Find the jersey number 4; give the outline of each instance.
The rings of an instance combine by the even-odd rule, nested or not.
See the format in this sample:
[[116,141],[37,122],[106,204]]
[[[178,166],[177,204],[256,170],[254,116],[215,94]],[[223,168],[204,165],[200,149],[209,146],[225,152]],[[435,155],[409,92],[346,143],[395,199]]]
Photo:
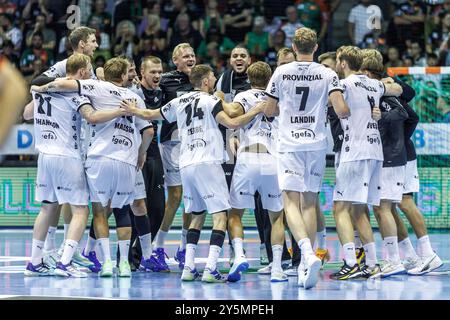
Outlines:
[[306,108],[306,104],[309,93],[309,87],[296,87],[296,94],[297,94],[301,95],[300,106],[299,111],[304,111]]
[[[47,114],[47,116],[51,117],[51,111],[52,107],[50,101],[51,101],[51,97],[45,97],[45,99],[42,95],[38,94],[35,94],[35,97],[39,100],[38,104],[39,103],[37,111],[40,114]],[[47,107],[47,111],[46,113],[43,107],[45,102],[46,102]]]
[[[195,99],[194,106],[192,109],[192,103],[186,106],[185,111],[187,115],[186,120],[186,126],[190,126],[190,125],[192,122],[192,117],[196,117],[200,120],[202,120],[204,115],[204,113],[201,108],[198,108],[197,106],[199,102],[199,99]],[[192,113],[193,110],[193,115]]]

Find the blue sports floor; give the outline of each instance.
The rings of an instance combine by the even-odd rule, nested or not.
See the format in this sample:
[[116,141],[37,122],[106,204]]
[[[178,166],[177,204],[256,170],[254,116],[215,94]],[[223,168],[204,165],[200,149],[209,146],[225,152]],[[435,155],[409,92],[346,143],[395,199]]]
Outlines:
[[[331,255],[331,263],[326,264],[318,284],[315,288],[307,290],[297,287],[297,277],[290,277],[288,283],[270,283],[270,275],[259,275],[254,272],[259,266],[259,241],[256,231],[246,231],[245,247],[250,263],[251,272],[244,274],[241,282],[220,284],[205,284],[201,282],[183,283],[179,280],[180,274],[172,257],[175,254],[180,234],[177,230],[172,231],[166,242],[171,259],[169,264],[173,271],[167,274],[134,272],[131,279],[114,277],[109,279],[99,278],[95,273],[84,279],[68,279],[52,277],[30,278],[23,277],[23,271],[31,249],[31,230],[5,230],[0,230],[0,299],[127,299],[166,300],[212,300],[216,299],[225,300],[328,300],[450,300],[450,234],[438,233],[430,235],[433,247],[444,262],[444,266],[431,275],[414,277],[402,275],[385,279],[371,280],[335,281],[329,279],[329,275],[340,266],[340,246],[335,232],[329,232],[327,242]],[[197,269],[202,270],[206,259],[209,235],[209,231],[203,231],[201,238],[197,261]],[[225,243],[220,265],[220,269],[225,270],[229,268],[228,262],[229,252],[228,245]],[[116,235],[111,232],[112,252],[116,250]],[[62,232],[57,232],[57,244],[62,240]],[[380,244],[380,236],[376,233],[377,244]],[[415,245],[415,235],[410,237]],[[82,240],[83,246],[87,235]],[[377,257],[381,257],[380,251]]]

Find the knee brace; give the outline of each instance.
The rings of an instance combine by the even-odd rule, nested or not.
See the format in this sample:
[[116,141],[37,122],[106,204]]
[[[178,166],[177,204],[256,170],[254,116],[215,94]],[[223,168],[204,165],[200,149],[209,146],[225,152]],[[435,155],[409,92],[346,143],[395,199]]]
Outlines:
[[113,213],[115,217],[116,223],[116,227],[119,228],[131,227],[131,220],[129,214],[130,209],[130,205],[126,205],[120,209],[116,208],[113,209]]

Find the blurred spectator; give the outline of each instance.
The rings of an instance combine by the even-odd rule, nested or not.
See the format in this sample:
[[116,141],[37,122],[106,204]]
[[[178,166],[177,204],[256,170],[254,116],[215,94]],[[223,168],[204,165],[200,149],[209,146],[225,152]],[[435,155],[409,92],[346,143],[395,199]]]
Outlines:
[[396,10],[394,16],[394,22],[397,32],[398,37],[400,42],[400,50],[406,47],[410,47],[411,43],[415,41],[420,42],[423,40],[424,32],[424,24],[425,16],[424,14],[426,11],[425,5],[420,1],[413,0],[409,0],[404,2],[397,5]]
[[229,56],[234,47],[235,47],[235,43],[225,36],[223,36],[218,28],[210,28],[207,32],[206,37],[202,41],[197,51],[197,57],[202,61],[206,61],[208,52],[207,46],[209,43],[214,42],[218,44],[218,48],[219,52],[222,56]]
[[277,57],[279,50],[285,48],[284,44],[285,44],[286,35],[283,30],[279,29],[273,36],[271,41],[272,43],[272,47],[268,49],[265,61],[267,63],[272,67],[273,70],[277,65]]
[[103,67],[106,62],[106,60],[104,56],[100,55],[99,55],[94,59],[94,63],[95,67],[94,69],[98,68]]
[[178,16],[182,13],[184,13],[188,15],[193,26],[197,30],[199,30],[199,26],[200,22],[199,22],[203,8],[200,8],[194,1],[176,0],[165,0],[163,2],[162,9],[164,17],[169,18],[169,27],[173,28]]
[[47,25],[51,23],[52,21],[52,16],[45,7],[45,1],[43,0],[29,0],[26,5],[22,13],[22,19],[24,20],[26,29],[32,28],[32,26],[37,16],[44,14],[46,18],[46,23]]
[[170,36],[169,50],[173,50],[178,43],[189,43],[195,51],[196,51],[200,44],[203,39],[199,31],[195,30],[192,25],[190,19],[189,15],[185,13],[181,13],[177,18],[174,25],[173,31]]
[[17,9],[17,5],[7,0],[0,0],[0,14],[7,13],[5,14],[13,15],[15,14],[18,8]]
[[2,50],[0,50],[0,55],[2,55],[8,58],[9,62],[10,61],[18,70],[20,66],[20,60],[17,54],[14,50],[14,46],[12,42],[9,40],[5,40],[7,41],[4,41]]
[[97,50],[103,50],[110,51],[111,45],[111,40],[109,35],[110,34],[103,31],[100,26],[100,21],[97,19],[92,19],[87,26],[91,28],[96,30],[96,37],[98,41],[99,46]]
[[439,20],[439,24],[433,29],[428,38],[428,44],[431,45],[429,52],[438,50],[442,43],[448,39],[450,32],[450,11],[443,13],[441,20],[440,18]]
[[128,20],[134,22],[132,23],[137,23],[141,21],[143,17],[143,6],[142,2],[146,2],[139,0],[118,0],[115,5],[114,9],[113,22],[116,27],[121,21]]
[[38,59],[42,61],[42,66],[46,69],[50,67],[50,66],[54,64],[53,57],[52,53],[48,50],[43,48],[43,36],[41,32],[35,32],[32,37],[31,46],[26,48],[21,57],[20,68],[24,75],[30,75],[34,71],[35,67],[33,64],[34,61]]
[[303,25],[316,31],[318,38],[319,45],[325,37],[328,29],[329,17],[330,13],[330,9],[326,0],[298,0],[296,1],[299,19]]
[[168,31],[169,25],[169,19],[166,18],[161,15],[161,7],[158,1],[149,1],[147,6],[148,7],[144,9],[144,17],[141,22],[139,27],[138,34],[140,35],[144,32],[147,27],[148,23],[148,18],[149,14],[158,16],[160,19],[160,25],[159,27],[161,31],[166,32]]
[[67,8],[71,5],[75,5],[77,0],[65,0],[51,1],[47,0],[45,3],[45,7],[48,12],[47,18],[51,19],[51,23],[47,24],[57,33],[57,36],[61,35],[67,28],[67,19],[69,15],[67,12]]
[[32,36],[37,32],[39,32],[43,34],[43,49],[47,49],[53,53],[55,49],[56,45],[56,36],[55,32],[51,29],[46,27],[46,19],[45,15],[41,13],[36,17],[36,21],[33,29],[29,31],[28,32],[26,36],[26,44],[28,47],[31,46]]
[[359,4],[351,9],[348,19],[348,31],[350,39],[353,44],[357,46],[361,45],[365,35],[381,30],[381,26],[382,14],[380,8],[377,6],[372,4],[373,1],[369,0],[361,0]]
[[285,8],[289,6],[294,4],[294,0],[263,0],[264,8],[266,13],[270,12],[274,17],[281,17],[285,16]]
[[389,47],[388,51],[387,52],[387,58],[388,60],[386,64],[385,65],[386,68],[395,67],[401,67],[403,64],[400,58],[400,56],[398,48],[394,47]]
[[224,20],[226,28],[227,35],[230,39],[236,43],[240,43],[244,41],[245,36],[247,32],[251,31],[252,23],[252,6],[244,0],[227,0],[227,9],[225,13]]
[[409,52],[413,60],[413,65],[416,66],[422,67],[426,66],[426,60],[424,55],[423,54],[423,50],[419,42],[415,41],[411,43],[411,46]]
[[246,34],[245,39],[245,45],[249,51],[250,55],[256,59],[254,60],[259,60],[264,59],[267,51],[272,45],[270,36],[268,32],[264,32],[263,30],[265,23],[263,17],[259,16],[260,17],[255,17],[252,31]]
[[58,46],[57,61],[61,61],[67,58],[72,54],[73,50],[70,43],[67,38],[67,34],[63,34],[65,35],[60,39]]
[[223,56],[220,52],[219,44],[216,42],[210,42],[207,46],[206,51],[207,51],[204,63],[208,64],[214,69],[216,74],[221,74],[225,71],[226,67],[226,61]]
[[138,37],[136,35],[136,28],[134,24],[129,20],[123,20],[117,25],[116,30],[116,36],[113,53],[115,55],[124,55],[130,57],[137,54],[139,41]]
[[402,60],[403,62],[403,66],[406,67],[412,67],[414,64],[414,59],[410,56],[409,55],[405,55]]
[[13,19],[11,15],[7,14],[0,14],[0,48],[4,41],[9,39],[13,43],[14,47],[14,51],[18,53],[21,52],[22,38],[23,36],[21,30],[13,25]]
[[287,47],[291,47],[293,38],[297,29],[303,27],[304,25],[299,21],[296,7],[294,6],[288,6],[286,9],[287,22],[283,25],[281,29],[283,30],[286,36],[285,45]]
[[97,25],[99,30],[106,33],[106,34],[110,34],[111,32],[111,27],[112,19],[111,15],[107,12],[106,11],[106,4],[105,0],[95,0],[93,7],[93,11],[91,15],[89,17],[86,24],[90,25],[91,23],[95,23],[95,25]]
[[438,62],[439,62],[438,56],[434,53],[428,53],[426,59],[426,66],[429,67],[434,67],[438,66]]
[[166,59],[166,33],[160,29],[160,20],[159,16],[150,13],[147,17],[147,26],[143,33],[140,37],[139,48],[139,52],[137,58],[136,56],[137,67],[140,68],[140,60],[146,56],[151,55],[156,56],[162,59]]
[[31,62],[32,71],[29,75],[25,77],[25,81],[26,80],[28,84],[31,84],[31,81],[35,78],[43,73],[48,68],[46,67],[41,59],[38,58]]
[[266,11],[264,15],[265,19],[265,25],[263,30],[268,33],[272,36],[280,29],[282,25],[282,21],[279,17],[275,17],[271,11]]
[[439,49],[439,57],[440,65],[446,66],[450,66],[450,50],[449,52],[450,44],[450,37],[445,41],[443,42]]
[[218,10],[218,5],[217,0],[209,0],[206,9],[205,15],[200,21],[200,32],[204,38],[206,37],[207,31],[211,28],[218,28],[221,34],[225,34],[225,24]]

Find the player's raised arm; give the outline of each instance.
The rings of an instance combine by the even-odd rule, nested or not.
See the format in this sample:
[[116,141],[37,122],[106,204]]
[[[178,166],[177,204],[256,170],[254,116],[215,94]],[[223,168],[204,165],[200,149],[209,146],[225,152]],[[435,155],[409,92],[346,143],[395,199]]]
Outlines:
[[51,92],[79,92],[79,81],[75,80],[62,79],[58,79],[56,80],[51,82],[47,84],[40,86],[32,86],[30,90],[36,92],[40,93]]
[[214,110],[218,113],[215,115],[216,121],[230,129],[237,129],[245,125],[251,121],[258,114],[263,112],[263,109],[266,102],[262,102],[258,104],[248,112],[240,116],[231,119],[223,109],[220,101]]
[[124,100],[121,104],[121,108],[127,112],[129,114],[135,115],[136,116],[142,119],[149,120],[164,120],[164,116],[163,118],[161,111],[161,108],[155,109],[142,109],[137,107],[136,103],[132,101]]
[[127,115],[127,112],[121,108],[109,110],[97,110],[93,108],[91,104],[84,104],[79,108],[79,112],[86,121],[92,124],[96,124],[106,122],[119,117]]
[[341,91],[335,90],[337,91],[332,91],[329,96],[329,100],[339,118],[345,118],[349,116],[350,116],[350,110],[347,104],[344,99],[343,95]]

